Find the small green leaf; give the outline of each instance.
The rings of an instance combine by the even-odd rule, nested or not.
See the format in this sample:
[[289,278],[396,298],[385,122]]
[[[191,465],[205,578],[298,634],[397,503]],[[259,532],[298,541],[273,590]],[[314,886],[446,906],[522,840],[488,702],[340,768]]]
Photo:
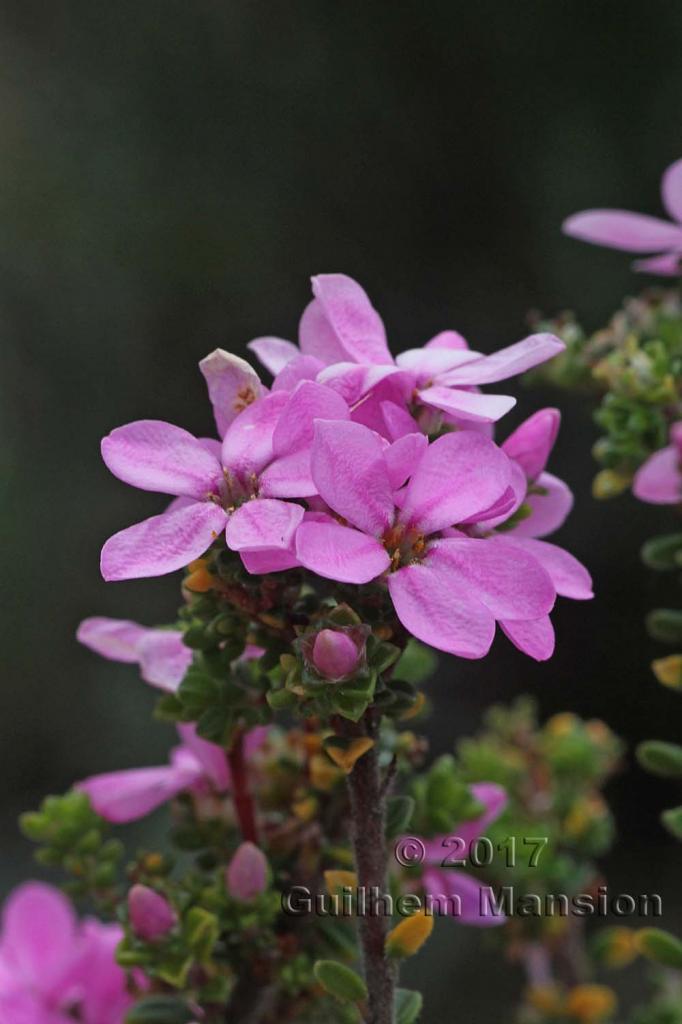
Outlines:
[[662,815],[661,819],[666,828],[678,839],[682,840],[682,805],[665,811]]
[[641,550],[641,556],[644,563],[650,568],[660,571],[667,571],[680,568],[680,557],[682,553],[682,533],[662,535],[651,539],[644,544]]
[[313,971],[315,978],[326,992],[343,1002],[356,1002],[366,999],[368,994],[366,984],[354,970],[338,962],[329,960],[320,960],[315,963]]
[[387,807],[386,830],[386,837],[390,839],[404,832],[409,825],[415,806],[415,801],[412,797],[405,795],[398,795],[389,799]]
[[682,611],[671,609],[655,609],[649,613],[646,619],[647,630],[654,639],[664,643],[677,644],[682,642]]
[[227,708],[216,705],[208,708],[200,715],[196,727],[198,735],[205,739],[217,744],[221,744],[227,739],[232,720],[232,716]]
[[137,1003],[127,1014],[125,1018],[125,1024],[190,1024],[196,1014],[189,1008],[185,1002],[174,997],[157,995],[148,997]]
[[649,740],[639,744],[636,751],[637,757],[641,765],[647,770],[654,774],[664,777],[673,777],[682,776],[682,746],[672,743],[655,740]]
[[185,919],[184,932],[187,944],[200,962],[206,961],[210,956],[214,946],[220,934],[220,928],[218,920],[215,915],[201,907],[192,907],[188,912]]
[[657,963],[673,968],[682,969],[682,943],[678,938],[663,930],[654,928],[646,928],[638,932],[637,939],[637,944],[641,952],[647,957]]
[[394,670],[395,678],[411,683],[418,684],[424,681],[433,674],[437,666],[437,657],[431,649],[411,638],[408,643]]
[[403,989],[397,989],[395,993],[395,1008],[396,1024],[415,1024],[422,1010],[423,1000],[421,993],[414,991]]

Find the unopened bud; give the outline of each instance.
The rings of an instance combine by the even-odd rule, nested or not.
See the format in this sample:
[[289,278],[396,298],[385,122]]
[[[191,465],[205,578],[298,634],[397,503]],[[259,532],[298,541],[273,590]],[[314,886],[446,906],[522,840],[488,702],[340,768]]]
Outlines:
[[606,986],[595,984],[585,984],[574,987],[567,996],[565,1009],[568,1016],[586,1024],[592,1024],[610,1017],[616,1009],[616,998],[614,992]]
[[161,938],[171,931],[177,922],[177,916],[167,899],[163,895],[148,887],[137,883],[130,890],[128,896],[128,908],[131,927],[136,935],[145,941],[152,942]]
[[228,891],[233,898],[242,901],[250,901],[265,890],[267,886],[268,864],[265,856],[255,844],[249,841],[242,843],[234,855],[226,871],[226,879]]
[[350,675],[357,667],[360,656],[358,648],[353,639],[346,633],[330,629],[323,629],[317,635],[314,642],[312,653],[312,660],[315,667],[321,675],[331,680],[340,679]]
[[434,919],[432,915],[428,915],[423,912],[419,912],[403,920],[388,933],[385,945],[386,953],[393,957],[407,957],[415,954],[428,939],[434,927]]

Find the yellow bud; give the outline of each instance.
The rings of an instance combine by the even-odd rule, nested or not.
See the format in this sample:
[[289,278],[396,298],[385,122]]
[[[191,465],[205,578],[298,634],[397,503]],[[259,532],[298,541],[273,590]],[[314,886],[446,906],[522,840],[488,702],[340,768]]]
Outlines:
[[615,497],[621,494],[629,487],[632,477],[628,474],[619,473],[611,469],[604,469],[597,474],[592,483],[592,494],[596,499],[603,500]]
[[333,744],[328,744],[325,748],[328,755],[347,775],[351,773],[358,759],[361,757],[374,746],[374,740],[368,737],[359,737],[350,741],[348,745],[344,747]]
[[554,736],[562,736],[570,734],[576,727],[578,723],[578,717],[569,711],[553,715],[545,724],[545,731]]
[[294,814],[300,821],[305,822],[312,820],[316,813],[318,805],[317,800],[312,795],[293,802],[292,809]]
[[651,667],[658,681],[662,684],[673,689],[682,689],[682,655],[676,654],[654,660]]
[[200,567],[188,575],[184,581],[184,585],[188,590],[198,593],[204,593],[211,590],[214,586],[216,582],[215,578],[207,571],[205,567]]
[[198,558],[189,563],[187,567],[189,573],[192,573],[206,567],[207,563],[207,560],[203,558]]
[[321,754],[314,754],[311,758],[309,767],[311,783],[315,788],[324,792],[329,792],[342,776],[342,773],[338,767],[331,763],[327,757]]
[[603,954],[605,963],[609,966],[617,968],[625,966],[632,962],[638,955],[636,940],[636,932],[632,929],[622,926],[610,928]]
[[426,702],[426,698],[423,692],[419,692],[415,702],[409,709],[399,716],[399,720],[404,721],[409,720],[420,714],[424,707]]
[[339,870],[328,870],[324,872],[325,884],[330,895],[334,895],[341,892],[345,887],[356,888],[358,884],[357,874],[353,871]]
[[585,723],[585,730],[590,739],[599,744],[605,744],[613,738],[611,731],[605,723],[598,719],[592,719]]
[[434,926],[434,920],[433,915],[426,915],[422,910],[402,921],[388,933],[385,945],[386,953],[393,957],[405,957],[413,955],[418,951],[430,936]]
[[561,991],[556,985],[550,984],[535,985],[528,989],[526,993],[526,1000],[531,1007],[544,1015],[556,1015],[561,1013],[563,1006],[563,999]]
[[566,1002],[566,1011],[569,1016],[585,1024],[602,1021],[613,1014],[616,1008],[617,1002],[615,994],[611,989],[603,985],[591,984],[585,984],[574,987],[568,995]]

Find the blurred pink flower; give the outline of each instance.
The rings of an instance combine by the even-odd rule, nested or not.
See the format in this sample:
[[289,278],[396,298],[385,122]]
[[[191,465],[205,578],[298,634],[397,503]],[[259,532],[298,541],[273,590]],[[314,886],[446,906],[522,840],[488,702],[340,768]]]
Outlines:
[[636,497],[645,502],[656,504],[679,504],[682,500],[682,420],[671,424],[670,433],[671,444],[652,454],[639,469],[635,475],[632,489]]
[[225,875],[228,891],[233,898],[243,901],[249,901],[264,891],[267,887],[268,869],[267,859],[259,847],[252,842],[246,841],[239,846],[226,869]]
[[593,209],[574,214],[563,223],[563,231],[574,238],[624,251],[638,253],[658,253],[654,256],[636,261],[632,264],[635,270],[666,276],[677,276],[680,272],[682,253],[682,160],[678,160],[667,168],[662,177],[661,188],[663,204],[673,221],[667,221],[652,216],[614,209]]
[[140,884],[136,884],[130,889],[127,899],[130,924],[133,931],[139,938],[149,942],[153,942],[167,935],[177,924],[177,915],[168,901],[164,896],[147,886]]

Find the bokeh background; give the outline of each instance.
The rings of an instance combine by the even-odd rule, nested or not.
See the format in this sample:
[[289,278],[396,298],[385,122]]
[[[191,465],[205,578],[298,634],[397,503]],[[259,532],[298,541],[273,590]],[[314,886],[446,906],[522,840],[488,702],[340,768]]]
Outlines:
[[[105,586],[98,574],[98,549],[108,534],[160,508],[163,500],[125,487],[110,477],[99,459],[98,440],[115,425],[140,417],[162,417],[205,435],[212,425],[196,361],[217,345],[239,353],[250,338],[267,332],[293,338],[314,272],[345,271],[360,280],[385,318],[395,352],[451,326],[482,350],[490,351],[524,336],[526,311],[574,309],[590,329],[599,326],[625,295],[639,287],[625,256],[584,246],[559,234],[563,216],[590,205],[612,205],[659,213],[659,172],[682,153],[682,7],[667,0],[408,2],[402,4],[193,0],[62,1],[0,0],[0,237],[2,686],[0,690],[0,882],[3,892],[34,870],[15,826],[16,813],[92,772],[160,761],[173,739],[168,728],[149,720],[154,697],[125,667],[99,662],[73,640],[78,620],[93,612],[154,622],[172,619],[177,600],[175,579]],[[598,598],[589,606],[563,601],[556,616],[559,652],[551,663],[539,667],[500,640],[484,663],[445,660],[432,691],[440,709],[430,736],[436,753],[476,726],[486,705],[530,691],[546,714],[566,708],[604,719],[629,742],[679,733],[680,702],[654,683],[647,666],[656,649],[645,637],[641,617],[661,597],[660,580],[643,570],[636,552],[646,535],[669,524],[671,515],[622,497],[615,505],[597,505],[590,496],[592,425],[587,401],[525,390],[508,426],[543,403],[560,401],[565,421],[552,468],[576,490],[576,513],[558,536],[594,573]],[[663,893],[667,924],[679,916],[678,849],[656,821],[676,793],[637,769],[630,754],[626,772],[609,788],[619,821],[620,845],[605,865],[614,891]],[[502,1020],[518,976],[479,950],[478,940],[455,925],[416,970],[427,982],[427,1024],[446,1019],[456,997],[462,1021]]]

